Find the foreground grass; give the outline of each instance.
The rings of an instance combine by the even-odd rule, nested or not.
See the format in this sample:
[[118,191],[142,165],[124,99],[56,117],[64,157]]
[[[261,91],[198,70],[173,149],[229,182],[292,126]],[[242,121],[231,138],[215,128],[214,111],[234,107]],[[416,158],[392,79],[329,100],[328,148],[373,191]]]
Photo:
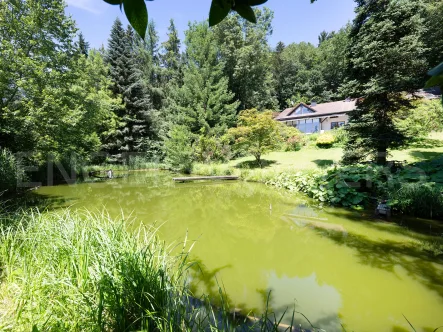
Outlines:
[[225,307],[224,296],[220,291],[221,306],[214,310],[208,299],[196,299],[192,297],[186,284],[188,263],[186,251],[177,256],[169,256],[169,250],[157,238],[154,230],[141,226],[134,232],[127,232],[128,221],[115,222],[106,215],[78,214],[64,212],[40,214],[36,212],[11,216],[0,215],[0,331],[210,331],[278,331],[277,319],[269,320],[267,311],[259,320],[242,319],[234,321]]
[[4,227],[1,234],[0,257],[3,272],[0,293],[0,330],[23,331],[40,331],[44,330],[67,331],[120,331],[131,330],[172,329],[185,323],[185,317],[175,317],[175,312],[185,312],[182,300],[185,290],[183,286],[182,275],[185,258],[180,257],[173,259],[169,257],[164,247],[149,229],[140,228],[134,236],[126,232],[124,221],[115,223],[104,215],[94,216],[90,214],[74,215],[67,211],[61,214],[51,213],[43,215],[34,213],[29,216],[24,215],[16,226]]

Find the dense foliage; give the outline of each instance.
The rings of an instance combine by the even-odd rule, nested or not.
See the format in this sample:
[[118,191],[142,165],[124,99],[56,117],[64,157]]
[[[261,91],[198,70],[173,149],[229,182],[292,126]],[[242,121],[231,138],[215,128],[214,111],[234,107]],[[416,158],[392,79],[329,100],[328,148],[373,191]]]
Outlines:
[[430,57],[429,50],[441,42],[436,39],[429,39],[429,33],[433,31],[427,27],[425,20],[429,18],[428,3],[424,1],[397,1],[377,0],[375,1],[357,1],[357,16],[354,21],[350,33],[350,41],[347,54],[348,62],[348,76],[345,88],[352,95],[362,97],[358,104],[358,109],[350,114],[349,139],[343,160],[347,164],[363,160],[368,157],[375,159],[379,164],[385,164],[388,150],[400,146],[406,142],[407,138],[406,133],[393,122],[401,107],[410,107],[410,98],[404,97],[403,92],[413,92],[424,86],[427,71],[434,60]]
[[255,109],[247,110],[240,113],[238,126],[229,130],[228,135],[233,138],[235,142],[234,145],[236,149],[244,150],[253,155],[260,166],[262,166],[261,161],[261,156],[279,146],[281,139],[279,128],[279,123],[273,120],[272,116],[272,112],[259,112]]
[[[171,134],[177,127],[184,128],[191,138],[186,144],[192,151],[192,160],[203,162],[223,160],[252,150],[231,148],[226,133],[241,121],[239,114],[246,109],[278,111],[301,101],[332,101],[349,96],[362,97],[358,110],[351,115],[351,124],[347,132],[338,131],[323,144],[324,136],[319,137],[319,146],[347,145],[345,161],[352,162],[367,156],[381,154],[403,142],[418,131],[429,131],[439,109],[434,104],[425,112],[418,106],[410,117],[401,110],[409,109],[410,100],[401,93],[423,86],[427,70],[439,60],[431,48],[441,49],[438,12],[442,9],[437,1],[380,0],[380,6],[371,6],[366,2],[357,3],[357,17],[352,25],[347,25],[338,31],[321,32],[318,46],[303,42],[286,45],[280,42],[273,50],[269,42],[272,31],[273,12],[267,8],[254,8],[255,24],[228,10],[219,24],[211,29],[207,22],[190,23],[182,43],[174,22],[170,23],[166,41],[161,43],[154,21],[147,21],[144,41],[137,37],[133,30],[116,20],[112,29],[107,47],[99,51],[89,49],[88,41],[77,30],[73,21],[65,15],[63,5],[55,0],[0,2],[1,53],[0,66],[0,145],[14,153],[30,151],[24,159],[25,164],[43,166],[49,159],[69,164],[73,159],[86,162],[127,163],[133,154],[148,160],[161,161],[171,150]],[[263,151],[275,149],[297,150],[306,144],[316,145],[317,136],[304,137],[298,132],[283,132],[280,127],[274,143]],[[247,4],[252,6],[264,3],[252,1]]]

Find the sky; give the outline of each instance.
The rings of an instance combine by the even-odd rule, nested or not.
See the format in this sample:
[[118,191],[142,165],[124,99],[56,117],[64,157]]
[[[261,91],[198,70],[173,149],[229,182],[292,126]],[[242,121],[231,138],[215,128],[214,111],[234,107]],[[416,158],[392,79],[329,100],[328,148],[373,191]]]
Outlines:
[[[270,39],[270,44],[274,47],[279,41],[283,41],[286,45],[295,42],[310,42],[317,45],[318,41],[318,36],[323,30],[330,31],[338,30],[354,18],[354,0],[318,0],[312,5],[309,0],[269,0],[265,5],[274,11],[273,34]],[[111,6],[100,0],[66,0],[68,6],[66,10],[76,22],[78,27],[93,48],[106,47],[111,27],[117,15],[127,25],[127,21],[118,6]],[[147,2],[149,19],[155,21],[161,42],[167,39],[167,29],[169,25],[169,20],[173,18],[180,33],[182,40],[189,21],[201,21],[207,19],[211,0],[156,0]]]

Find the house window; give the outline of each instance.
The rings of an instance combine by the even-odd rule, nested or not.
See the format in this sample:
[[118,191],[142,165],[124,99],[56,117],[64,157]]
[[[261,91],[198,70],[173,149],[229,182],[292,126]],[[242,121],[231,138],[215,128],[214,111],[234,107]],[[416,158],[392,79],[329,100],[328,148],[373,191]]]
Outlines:
[[300,106],[295,110],[294,114],[297,115],[308,114],[315,113],[306,107],[307,106],[302,105]]
[[331,122],[331,129],[333,129],[341,127],[345,125],[345,122],[343,121],[339,121],[341,122]]
[[307,119],[305,120],[299,120],[297,126],[296,126],[301,132],[306,133],[313,133],[318,132],[320,127],[320,123],[319,119]]

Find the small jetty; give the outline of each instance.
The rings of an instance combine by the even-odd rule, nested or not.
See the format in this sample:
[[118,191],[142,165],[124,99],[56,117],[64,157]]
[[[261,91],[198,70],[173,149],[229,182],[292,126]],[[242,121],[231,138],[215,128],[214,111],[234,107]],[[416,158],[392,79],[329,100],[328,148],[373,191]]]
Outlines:
[[237,176],[202,176],[200,177],[184,177],[174,178],[172,179],[176,182],[189,182],[193,181],[216,180],[238,180],[239,177]]

